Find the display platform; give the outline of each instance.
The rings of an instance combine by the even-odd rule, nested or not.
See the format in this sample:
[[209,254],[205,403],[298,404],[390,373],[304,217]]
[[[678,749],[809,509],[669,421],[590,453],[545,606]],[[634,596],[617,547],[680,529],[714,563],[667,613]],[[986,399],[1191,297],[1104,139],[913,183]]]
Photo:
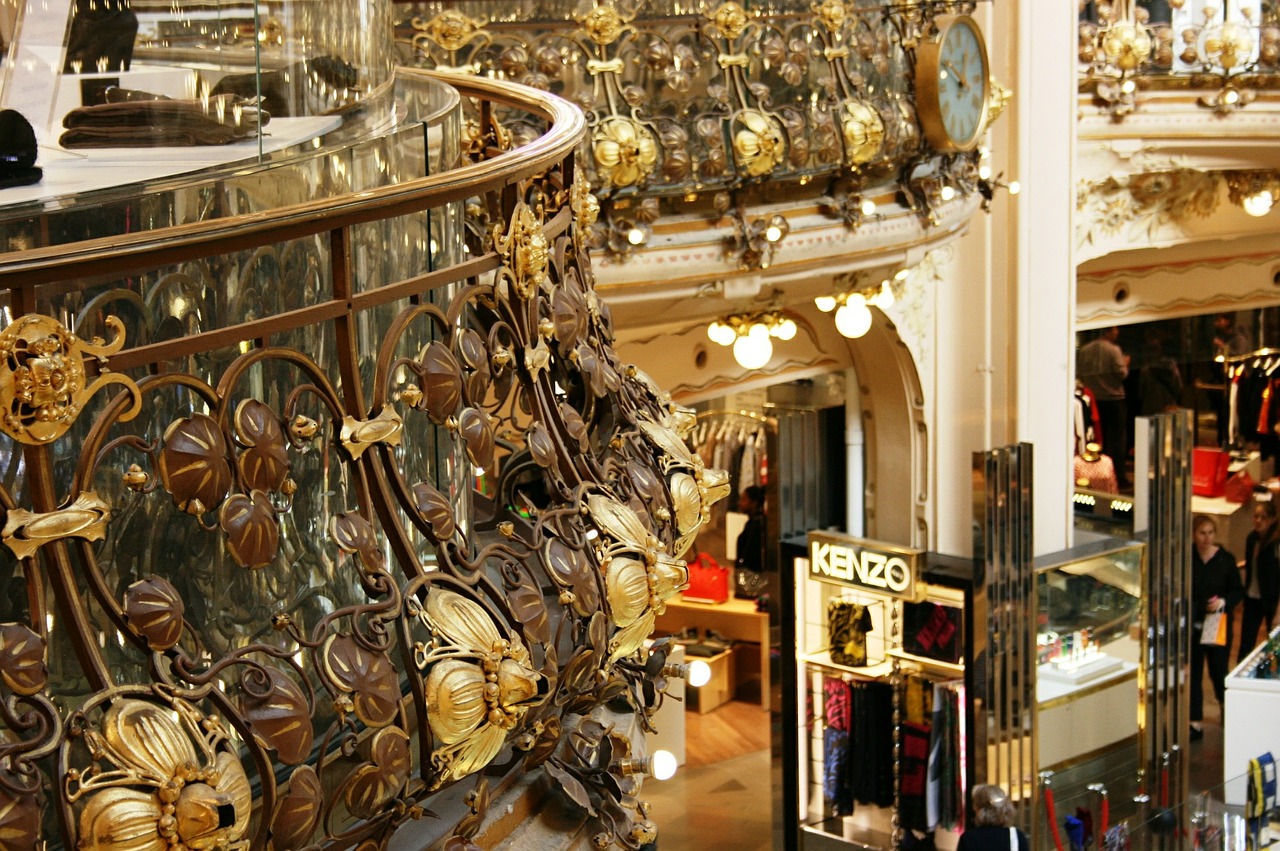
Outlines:
[[760,647],[761,706],[767,712],[770,708],[770,682],[769,659],[770,634],[768,614],[756,610],[756,603],[750,600],[732,599],[720,604],[696,603],[679,596],[666,602],[666,612],[657,616],[655,626],[656,633],[677,633],[684,629],[713,630],[731,640],[758,643]]
[[1123,666],[1122,659],[1102,653],[1096,653],[1077,658],[1065,657],[1057,657],[1038,667],[1038,676],[1054,681],[1077,685],[1090,682],[1113,672],[1119,671]]

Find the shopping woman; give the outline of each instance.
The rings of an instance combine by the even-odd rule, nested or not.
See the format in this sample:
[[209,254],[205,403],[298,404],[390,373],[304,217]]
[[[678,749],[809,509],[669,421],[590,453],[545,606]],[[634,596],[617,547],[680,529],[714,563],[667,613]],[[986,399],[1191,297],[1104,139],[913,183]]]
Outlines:
[[1277,506],[1267,493],[1256,495],[1253,511],[1253,530],[1246,539],[1246,562],[1244,582],[1245,592],[1240,643],[1236,661],[1238,665],[1258,645],[1261,635],[1264,639],[1272,624],[1280,598],[1280,558],[1277,553],[1277,542],[1280,537],[1280,528],[1277,524]]
[[965,828],[958,842],[957,851],[1030,851],[1029,839],[1024,832],[1013,826],[1015,812],[1007,793],[997,785],[982,784],[974,786],[971,797],[974,814],[972,824]]
[[[1220,707],[1225,708],[1225,678],[1228,671],[1232,612],[1245,594],[1234,556],[1216,543],[1217,528],[1214,519],[1198,515],[1193,522],[1193,540],[1191,590],[1191,609],[1192,613],[1190,714],[1191,738],[1197,740],[1203,737],[1203,673],[1206,662],[1216,699]],[[1202,632],[1206,616],[1214,613],[1222,615],[1226,622],[1226,640],[1221,646],[1202,643]]]

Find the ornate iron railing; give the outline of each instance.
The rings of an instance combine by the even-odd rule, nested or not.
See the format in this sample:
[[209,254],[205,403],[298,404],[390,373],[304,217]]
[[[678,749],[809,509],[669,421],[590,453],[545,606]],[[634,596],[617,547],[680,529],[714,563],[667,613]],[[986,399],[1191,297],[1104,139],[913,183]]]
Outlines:
[[[595,297],[584,238],[598,210],[574,158],[586,125],[569,103],[516,85],[456,79],[474,120],[463,153],[438,127],[425,135],[439,171],[313,202],[0,255],[0,305],[10,318],[0,335],[0,582],[0,846],[97,849],[381,847],[406,823],[455,850],[483,846],[486,803],[514,780],[542,771],[600,841],[636,848],[656,830],[637,799],[638,732],[662,696],[664,651],[640,648],[658,610],[687,578],[682,556],[726,483],[687,450],[678,433],[693,420],[612,351],[608,309]],[[512,150],[493,113],[515,111],[538,132]],[[374,161],[384,149],[375,138],[334,155],[334,168]],[[238,175],[240,190],[274,179],[266,169]],[[427,74],[406,72],[401,85],[427,86]]]

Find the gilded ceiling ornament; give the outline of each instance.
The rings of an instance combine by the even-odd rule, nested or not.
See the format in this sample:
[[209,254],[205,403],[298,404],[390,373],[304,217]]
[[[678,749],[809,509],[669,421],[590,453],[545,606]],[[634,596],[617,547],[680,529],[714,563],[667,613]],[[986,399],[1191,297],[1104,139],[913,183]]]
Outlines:
[[829,31],[833,33],[838,32],[844,24],[847,17],[847,10],[842,0],[822,0],[822,2],[814,4],[812,8],[819,22]]
[[710,16],[715,25],[724,37],[730,40],[735,40],[741,36],[747,27],[749,20],[745,11],[742,6],[735,2],[728,2],[722,4],[713,11]]
[[402,438],[403,422],[399,414],[389,405],[384,405],[382,411],[373,419],[362,421],[350,415],[344,417],[340,438],[341,442],[353,459],[358,459],[367,449],[376,444],[399,445]]
[[84,851],[174,851],[178,849],[245,848],[253,798],[248,779],[238,758],[230,751],[225,730],[218,719],[201,714],[193,705],[176,698],[170,699],[171,710],[136,698],[121,698],[104,713],[99,730],[89,729],[84,733],[94,762],[90,767],[69,770],[65,780],[67,798],[72,804],[84,800],[79,816],[79,850]]
[[593,153],[599,175],[605,183],[604,189],[625,187],[644,183],[654,171],[658,157],[658,145],[653,133],[636,119],[615,116],[606,119],[597,126],[593,134]]
[[106,524],[111,514],[109,507],[93,491],[85,491],[70,506],[47,513],[37,513],[22,509],[14,509],[8,513],[4,527],[0,534],[5,545],[19,558],[25,558],[32,555],[45,543],[73,537],[91,541],[100,540],[105,537]]
[[521,202],[516,205],[509,227],[504,235],[500,224],[494,227],[493,237],[495,249],[504,258],[504,267],[500,272],[501,277],[510,282],[519,297],[528,299],[546,282],[550,256],[547,239],[541,223],[529,206]]
[[585,16],[577,18],[591,41],[602,47],[615,42],[626,30],[631,29],[628,25],[629,18],[622,17],[611,1],[594,6]]
[[739,128],[733,137],[734,152],[748,175],[758,177],[767,174],[783,161],[786,153],[786,140],[781,124],[778,120],[756,110],[742,110],[735,119]]
[[862,165],[872,161],[880,154],[885,136],[884,122],[876,109],[862,100],[850,100],[843,103],[842,108],[841,127],[844,145],[846,163],[851,166]]
[[518,727],[529,708],[544,699],[546,682],[533,668],[528,651],[516,634],[504,636],[489,613],[475,602],[451,590],[435,586],[429,590],[426,606],[418,610],[418,617],[434,637],[430,645],[416,646],[418,665],[424,670],[428,721],[436,746],[430,759],[438,774],[435,785],[462,778],[488,765],[502,749],[510,732]]
[[1102,49],[1109,63],[1124,72],[1133,71],[1139,68],[1150,56],[1153,44],[1149,30],[1143,25],[1132,22],[1119,22],[1111,25],[1104,33],[1102,40]]
[[[112,315],[104,320],[115,336],[108,345],[98,338],[86,343],[49,316],[30,314],[13,322],[0,333],[0,400],[4,404],[0,416],[0,430],[21,443],[45,444],[63,435],[70,427],[90,397],[109,384],[122,384],[133,398],[130,405],[117,419],[129,421],[141,411],[141,396],[134,382],[125,376],[108,372],[106,368],[107,357],[121,350],[125,342],[123,323]],[[87,387],[86,356],[97,358],[101,375]]]

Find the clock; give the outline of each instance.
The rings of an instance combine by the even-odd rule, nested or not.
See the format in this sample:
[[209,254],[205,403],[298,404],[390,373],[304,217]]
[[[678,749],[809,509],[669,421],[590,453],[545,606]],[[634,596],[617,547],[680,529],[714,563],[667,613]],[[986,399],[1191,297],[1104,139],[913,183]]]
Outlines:
[[916,108],[925,139],[935,150],[945,152],[969,151],[976,147],[986,124],[990,87],[989,65],[984,38],[976,21],[968,15],[946,15],[935,18],[937,36],[920,41],[916,49],[915,78]]

